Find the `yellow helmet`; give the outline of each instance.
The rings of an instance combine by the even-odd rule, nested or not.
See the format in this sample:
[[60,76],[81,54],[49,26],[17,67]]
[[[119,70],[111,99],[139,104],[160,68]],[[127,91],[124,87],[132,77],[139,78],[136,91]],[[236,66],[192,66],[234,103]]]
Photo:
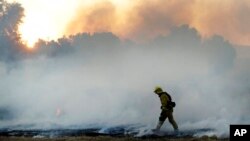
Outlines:
[[154,91],[155,93],[159,93],[163,92],[162,88],[160,86],[156,86]]

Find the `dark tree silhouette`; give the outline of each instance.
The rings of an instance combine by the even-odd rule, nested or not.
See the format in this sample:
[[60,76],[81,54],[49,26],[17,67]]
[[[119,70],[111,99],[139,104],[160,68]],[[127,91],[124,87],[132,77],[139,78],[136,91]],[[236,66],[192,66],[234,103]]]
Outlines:
[[15,60],[21,56],[19,55],[23,52],[24,46],[21,41],[21,37],[18,31],[18,27],[22,21],[22,19],[24,15],[24,10],[19,3],[9,3],[4,0],[0,0],[0,61],[4,61],[7,62]]

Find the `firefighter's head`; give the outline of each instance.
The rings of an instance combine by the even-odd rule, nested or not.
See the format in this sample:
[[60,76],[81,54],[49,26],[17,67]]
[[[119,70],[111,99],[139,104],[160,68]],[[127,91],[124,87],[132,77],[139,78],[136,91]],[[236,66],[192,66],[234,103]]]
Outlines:
[[155,94],[159,94],[163,92],[162,88],[158,86],[156,86],[154,92]]

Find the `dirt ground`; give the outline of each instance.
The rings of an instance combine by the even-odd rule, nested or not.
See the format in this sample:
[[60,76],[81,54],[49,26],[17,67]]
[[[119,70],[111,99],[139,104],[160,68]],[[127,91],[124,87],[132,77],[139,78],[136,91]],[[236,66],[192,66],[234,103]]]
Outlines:
[[126,137],[115,137],[103,136],[93,137],[83,136],[79,136],[77,137],[72,137],[54,138],[41,138],[23,137],[0,137],[0,141],[229,141],[229,139],[219,139],[216,137],[209,137],[205,136],[198,138],[189,137],[185,138],[169,138],[165,137],[161,138],[144,138]]

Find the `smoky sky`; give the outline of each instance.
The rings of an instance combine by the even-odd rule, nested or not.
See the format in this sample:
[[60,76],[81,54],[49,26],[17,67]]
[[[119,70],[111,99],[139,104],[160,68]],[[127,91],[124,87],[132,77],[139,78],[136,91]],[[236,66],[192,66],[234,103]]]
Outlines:
[[[141,124],[153,129],[157,122],[160,111],[160,100],[153,92],[154,87],[159,85],[166,91],[171,94],[173,99],[177,104],[174,115],[181,129],[214,128],[216,135],[228,135],[228,124],[243,124],[249,123],[250,77],[249,72],[249,48],[235,46],[219,35],[213,36],[207,39],[203,39],[197,30],[187,25],[172,26],[168,35],[163,35],[141,43],[128,40],[122,40],[112,32],[81,33],[53,41],[39,40],[32,50],[27,50],[19,41],[6,34],[0,37],[1,50],[0,71],[0,128],[26,128],[24,127],[43,129],[59,127],[78,127],[87,128],[91,125],[108,126],[134,124]],[[170,130],[170,125],[166,122],[163,129]],[[12,20],[7,20],[6,23],[11,23]],[[5,31],[1,25],[1,31]]]
[[219,35],[231,42],[231,43],[241,45],[249,45],[249,29],[248,27],[250,20],[249,14],[250,4],[248,0],[243,0],[239,1],[231,0],[218,1],[214,0],[180,0],[176,1],[172,0],[144,0],[130,1],[130,5],[126,8],[122,9],[111,2],[112,1],[101,1],[89,6],[83,5],[79,5],[79,8],[75,10],[75,15],[70,19],[65,31],[65,34],[74,34],[84,32],[88,32],[92,33],[97,32],[110,32],[114,33],[123,39],[130,39],[136,41],[143,41],[154,38],[160,35],[167,35],[173,27],[187,24],[197,29],[204,39],[215,35]]

